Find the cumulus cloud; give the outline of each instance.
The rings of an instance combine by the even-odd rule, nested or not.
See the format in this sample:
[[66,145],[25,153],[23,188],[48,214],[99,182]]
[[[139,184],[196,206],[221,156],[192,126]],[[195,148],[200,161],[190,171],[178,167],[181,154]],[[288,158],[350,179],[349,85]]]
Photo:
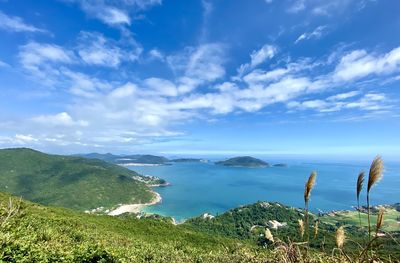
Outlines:
[[[150,76],[143,78],[135,78],[122,74],[115,74],[118,78],[107,78],[80,71],[78,67],[74,68],[75,57],[81,57],[68,50],[55,45],[33,43],[29,52],[22,47],[20,56],[23,65],[36,66],[47,63],[64,65],[57,69],[59,86],[66,87],[72,99],[68,101],[65,110],[58,114],[33,116],[26,121],[19,122],[18,134],[28,135],[37,140],[36,143],[79,145],[125,147],[137,144],[149,144],[181,136],[185,133],[176,128],[196,119],[214,119],[224,115],[239,112],[255,112],[274,104],[280,104],[292,111],[308,110],[323,113],[351,110],[374,112],[390,109],[390,100],[381,92],[358,90],[346,91],[347,85],[356,86],[358,79],[369,76],[382,75],[392,77],[390,74],[398,72],[397,49],[382,54],[354,51],[334,58],[329,62],[314,59],[280,60],[275,64],[264,65],[264,62],[276,56],[276,49],[266,46],[252,52],[248,64],[249,69],[240,79],[228,78],[224,65],[226,58],[226,47],[217,43],[205,43],[195,47],[188,47],[181,51],[170,55],[163,53],[164,60],[174,73],[173,77]],[[369,70],[359,70],[350,63],[361,64],[366,62],[374,66],[365,67]],[[348,74],[352,68],[357,70],[350,77],[339,72],[343,70]],[[112,67],[106,71],[116,72],[117,67]],[[7,138],[15,140],[15,133]],[[99,41],[105,46],[110,42]],[[318,98],[312,98],[313,94],[318,94]],[[324,91],[330,95],[323,97]]]
[[38,32],[42,33],[46,32],[46,30],[38,28],[32,25],[30,25],[26,23],[19,17],[14,16],[10,16],[0,11],[0,29],[13,32],[31,32],[33,33]]
[[356,50],[349,53],[342,57],[334,72],[334,78],[339,81],[347,81],[359,79],[371,75],[377,75],[388,74],[399,71],[400,67],[400,47],[398,47],[385,54],[381,55],[370,54],[363,50]]
[[41,125],[50,126],[88,126],[88,122],[79,120],[78,121],[74,120],[73,119],[67,112],[63,112],[53,115],[42,115],[32,118],[32,121]]

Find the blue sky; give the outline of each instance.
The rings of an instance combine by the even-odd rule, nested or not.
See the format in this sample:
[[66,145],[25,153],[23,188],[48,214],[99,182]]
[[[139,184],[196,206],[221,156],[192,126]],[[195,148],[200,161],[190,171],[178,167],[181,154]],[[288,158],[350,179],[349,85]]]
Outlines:
[[246,1],[110,0],[70,0],[48,1],[0,0],[0,147],[30,147],[56,153],[91,152],[185,154],[207,155],[212,154],[235,155],[240,154],[365,156],[369,158],[378,153],[394,159],[400,157],[400,117],[399,112],[400,84],[400,5],[397,0],[256,0]]

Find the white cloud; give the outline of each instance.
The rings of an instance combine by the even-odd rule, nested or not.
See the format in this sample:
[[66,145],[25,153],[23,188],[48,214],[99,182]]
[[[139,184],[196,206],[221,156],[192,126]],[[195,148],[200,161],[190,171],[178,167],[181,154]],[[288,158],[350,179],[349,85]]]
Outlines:
[[368,54],[365,50],[356,50],[342,57],[339,63],[336,68],[333,76],[335,80],[340,81],[349,81],[359,79],[371,75],[381,75],[388,74],[399,71],[400,67],[400,47],[398,47],[385,54],[381,55]]
[[27,135],[21,134],[16,134],[15,136],[15,140],[16,142],[21,144],[33,142],[37,142],[38,140],[38,139],[33,137],[32,135],[28,134]]
[[306,8],[305,1],[306,0],[295,0],[292,4],[288,9],[287,11],[291,13],[297,13],[305,9]]
[[35,42],[30,42],[20,48],[19,58],[23,66],[28,69],[35,69],[41,65],[46,62],[70,63],[74,60],[72,59],[73,55],[71,52],[66,51],[61,47],[56,45],[48,44],[42,44]]
[[183,93],[191,91],[202,84],[211,82],[221,78],[225,75],[225,71],[223,64],[225,60],[224,56],[225,54],[223,45],[215,43],[211,43],[207,44],[203,44],[195,48],[192,47],[186,48],[184,52],[167,57],[167,61],[176,74],[182,76],[177,79],[178,83],[178,90]]
[[315,30],[310,33],[304,33],[302,34],[296,39],[295,44],[303,40],[313,39],[318,39],[322,37],[322,36],[325,32],[327,27],[325,26],[320,26],[315,29]]
[[[315,110],[321,112],[332,112],[339,111],[345,109],[356,109],[364,111],[380,111],[389,109],[392,107],[386,98],[385,94],[377,93],[368,93],[356,99],[352,99],[360,94],[358,91],[353,91],[351,92],[343,93],[331,96],[324,100],[320,99],[314,100],[308,100],[301,102],[295,101],[291,101],[287,103],[288,108],[294,109],[307,110]],[[352,100],[349,101],[350,97]]]
[[73,119],[67,112],[63,112],[53,115],[42,115],[32,118],[32,121],[41,125],[48,126],[87,126],[89,125],[87,121],[83,121],[79,120],[78,121],[74,120]]
[[37,32],[41,32],[42,33],[47,31],[31,25],[27,24],[19,17],[13,16],[9,16],[4,13],[0,11],[0,29],[13,32],[32,32],[32,33]]
[[148,87],[151,91],[150,90],[150,94],[154,93],[155,95],[168,96],[177,96],[178,94],[178,90],[174,83],[170,81],[165,79],[155,78],[149,78],[144,80],[144,85]]
[[254,68],[263,63],[268,59],[272,58],[276,55],[277,51],[277,47],[272,45],[266,44],[259,50],[254,50],[250,55],[251,60],[250,63],[243,64],[239,67],[238,72],[239,77],[241,76],[249,70]]
[[71,2],[77,2],[81,7],[83,11],[87,13],[91,17],[96,18],[100,20],[104,23],[111,26],[130,25],[132,20],[129,13],[135,13],[141,10],[144,10],[151,7],[155,5],[160,5],[162,1],[160,0],[125,0],[121,1],[109,0],[68,0]]
[[330,101],[342,100],[346,99],[351,98],[360,94],[360,91],[358,91],[354,90],[356,91],[345,92],[347,93],[342,93],[331,96],[326,99]]
[[78,52],[83,61],[91,65],[99,65],[109,67],[118,67],[122,61],[133,61],[138,59],[138,57],[142,51],[142,49],[136,45],[130,45],[127,47],[121,48],[117,42],[111,39],[105,38],[102,34],[98,33],[85,32],[81,32],[78,43],[79,41]]
[[159,60],[164,61],[165,58],[161,51],[155,48],[153,50],[152,48],[149,52],[149,54],[150,58],[154,59],[158,59]]
[[10,67],[10,65],[0,60],[0,68],[1,68],[4,67],[2,68]]

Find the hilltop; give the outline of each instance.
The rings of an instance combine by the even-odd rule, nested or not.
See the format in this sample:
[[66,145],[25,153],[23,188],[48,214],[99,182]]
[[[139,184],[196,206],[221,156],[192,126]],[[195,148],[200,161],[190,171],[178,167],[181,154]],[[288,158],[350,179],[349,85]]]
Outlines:
[[228,159],[224,161],[221,161],[215,163],[218,165],[230,166],[247,167],[268,167],[269,165],[268,163],[262,160],[249,156],[239,156],[241,157],[236,157]]
[[[105,209],[112,208],[120,204],[145,203],[149,202],[155,197],[148,185],[159,184],[161,180],[141,176],[135,172],[120,166],[96,159],[89,159],[78,157],[46,154],[26,148],[0,150],[0,191],[7,192],[41,204],[59,206],[81,210],[89,210],[101,207]],[[144,180],[135,180],[139,178]]]

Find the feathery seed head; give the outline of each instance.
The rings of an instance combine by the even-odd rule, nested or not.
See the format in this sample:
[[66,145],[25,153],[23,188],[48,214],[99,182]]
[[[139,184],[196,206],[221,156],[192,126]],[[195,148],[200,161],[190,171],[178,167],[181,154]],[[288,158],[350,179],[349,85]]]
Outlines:
[[301,219],[298,220],[300,234],[302,238],[304,235],[305,229],[304,225],[304,221]]
[[319,223],[318,219],[315,223],[314,232],[314,238],[316,238],[318,234],[319,227]]
[[307,203],[308,202],[310,197],[311,191],[313,188],[314,187],[317,174],[314,170],[310,175],[305,185],[305,189],[304,196],[305,203]]
[[363,171],[361,171],[358,176],[357,183],[357,200],[359,200],[359,197],[362,190],[365,176],[365,172]]
[[376,156],[371,165],[369,173],[368,184],[367,191],[369,194],[369,192],[374,184],[376,184],[382,177],[384,166],[382,158],[378,155],[379,156]]
[[379,210],[377,220],[376,228],[376,232],[377,234],[382,226],[383,222],[383,216],[385,211],[383,207],[382,206]]
[[346,236],[345,237],[345,232],[343,226],[342,226],[338,228],[336,232],[336,244],[339,249],[342,249],[345,242]]

